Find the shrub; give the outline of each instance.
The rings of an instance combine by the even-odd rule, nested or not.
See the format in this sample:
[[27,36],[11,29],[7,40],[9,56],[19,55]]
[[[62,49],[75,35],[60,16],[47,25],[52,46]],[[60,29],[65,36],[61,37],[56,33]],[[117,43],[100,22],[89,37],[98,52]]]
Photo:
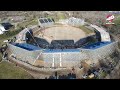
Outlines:
[[103,71],[102,73],[101,71],[101,77],[103,77],[103,79],[106,75],[107,77],[107,73]]
[[2,60],[2,54],[0,52],[0,63]]

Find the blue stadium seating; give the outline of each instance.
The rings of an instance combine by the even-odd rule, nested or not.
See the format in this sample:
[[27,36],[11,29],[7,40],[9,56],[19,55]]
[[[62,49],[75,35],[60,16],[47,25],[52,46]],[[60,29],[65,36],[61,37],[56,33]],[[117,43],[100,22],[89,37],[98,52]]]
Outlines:
[[96,49],[109,44],[113,42],[98,42],[88,45],[87,45],[82,48],[87,49]]
[[78,49],[62,49],[64,50],[58,49],[47,49],[43,52],[47,53],[51,53],[62,52],[80,52],[80,50]]
[[20,43],[18,44],[18,43],[14,45],[16,46],[30,51],[38,50],[42,49],[36,46],[25,43]]

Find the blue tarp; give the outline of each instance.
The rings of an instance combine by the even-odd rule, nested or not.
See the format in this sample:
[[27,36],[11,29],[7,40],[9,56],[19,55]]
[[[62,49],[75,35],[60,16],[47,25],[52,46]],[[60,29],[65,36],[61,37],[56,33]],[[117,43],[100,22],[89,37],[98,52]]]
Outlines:
[[80,50],[78,49],[62,49],[64,50],[60,49],[47,49],[43,51],[46,53],[51,53],[64,52],[80,52]]

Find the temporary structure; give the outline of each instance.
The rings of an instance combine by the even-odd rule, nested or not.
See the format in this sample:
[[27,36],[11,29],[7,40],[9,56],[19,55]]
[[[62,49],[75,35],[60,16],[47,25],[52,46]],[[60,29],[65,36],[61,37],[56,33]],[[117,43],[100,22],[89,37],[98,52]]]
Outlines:
[[5,33],[3,32],[6,31],[4,27],[1,25],[0,26],[0,34],[1,34]]

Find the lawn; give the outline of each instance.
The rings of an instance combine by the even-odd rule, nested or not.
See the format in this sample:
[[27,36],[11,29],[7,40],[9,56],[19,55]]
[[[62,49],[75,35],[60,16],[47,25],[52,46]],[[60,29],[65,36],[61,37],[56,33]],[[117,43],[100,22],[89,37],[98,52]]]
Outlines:
[[22,30],[18,30],[14,31],[10,31],[1,35],[0,36],[0,48],[3,43],[4,45],[4,42],[2,41],[9,39],[10,39],[20,32]]
[[120,15],[114,17],[116,18],[112,21],[117,25],[120,25]]
[[89,29],[84,26],[80,26],[79,28],[81,29],[87,34],[93,33],[93,31]]
[[66,18],[64,13],[58,13],[57,16],[59,19],[65,19]]
[[0,63],[0,79],[33,79],[33,77],[28,73],[24,70],[19,67],[16,67],[14,64],[4,61]]
[[1,46],[2,45],[4,40],[10,39],[16,35],[21,31],[24,29],[21,27],[17,28],[19,29],[13,29],[1,35],[0,36],[0,48]]
[[[18,67],[14,66],[16,65],[3,61],[5,62],[0,63],[0,79],[28,79],[32,78],[32,76],[22,69]],[[29,25],[34,25],[38,22],[35,20],[33,20],[29,22],[25,22],[20,25],[19,27],[18,25],[18,27],[15,31],[14,29],[7,32],[1,35],[0,36],[0,48],[3,43],[4,45],[3,41],[9,39],[13,37],[21,31],[23,29],[20,27],[23,27]],[[1,60],[2,57],[1,52],[0,54],[0,62],[2,59]]]
[[18,24],[18,27],[26,27],[30,25],[37,25],[38,23],[37,19],[36,18],[31,20],[25,21],[23,22]]

